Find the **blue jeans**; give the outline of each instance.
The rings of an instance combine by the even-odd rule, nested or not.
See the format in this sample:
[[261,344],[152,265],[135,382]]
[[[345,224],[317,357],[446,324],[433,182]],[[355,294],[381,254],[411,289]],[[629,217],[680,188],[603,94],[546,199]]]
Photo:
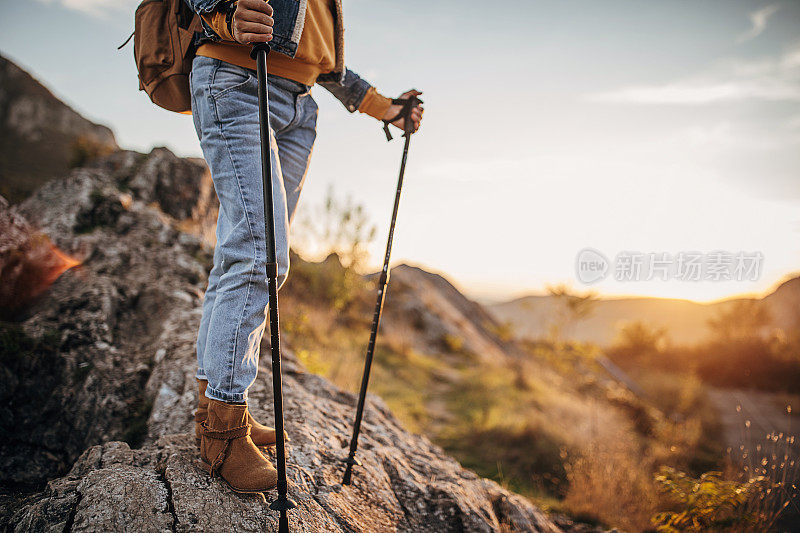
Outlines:
[[[220,204],[216,232],[217,242],[205,297],[197,342],[198,378],[208,380],[207,397],[226,402],[244,402],[257,374],[260,342],[267,324],[266,250],[257,90],[257,78],[254,72],[216,59],[198,56],[194,60],[190,79],[193,120]],[[271,128],[270,137],[279,288],[285,280],[289,267],[289,225],[297,206],[316,135],[317,106],[310,93],[310,87],[284,78],[270,76],[268,82]]]

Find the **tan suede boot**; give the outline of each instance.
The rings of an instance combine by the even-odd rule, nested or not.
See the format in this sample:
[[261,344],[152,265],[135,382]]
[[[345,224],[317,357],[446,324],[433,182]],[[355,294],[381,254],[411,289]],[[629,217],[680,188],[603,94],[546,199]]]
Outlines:
[[219,476],[234,492],[247,493],[260,493],[274,488],[277,484],[277,472],[270,462],[263,456],[250,437],[251,425],[247,423],[247,405],[229,404],[210,399],[208,407],[208,415],[206,421],[202,424],[203,430],[200,449],[201,463],[212,477]]
[[[208,381],[198,379],[198,406],[195,415],[195,426],[196,444],[199,449],[202,432],[202,423],[207,419],[208,411],[209,399],[205,396],[205,392],[208,385]],[[254,419],[247,410],[248,422],[251,426],[251,438],[256,445],[262,447],[271,446],[276,443],[276,433],[274,429],[270,427],[262,425]]]
[[200,448],[202,435],[203,431],[202,424],[207,419],[208,411],[209,399],[204,395],[209,381],[197,379],[198,389],[198,406],[194,416],[195,422],[195,428],[196,444],[198,448]]

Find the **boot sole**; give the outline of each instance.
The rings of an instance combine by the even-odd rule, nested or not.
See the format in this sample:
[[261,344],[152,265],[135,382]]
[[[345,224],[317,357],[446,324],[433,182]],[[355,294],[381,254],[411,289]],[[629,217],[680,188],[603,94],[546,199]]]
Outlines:
[[[228,488],[234,492],[242,494],[261,494],[263,497],[263,493],[272,490],[276,488],[276,486],[271,487],[260,490],[250,490],[237,488],[232,485],[220,475],[215,476],[224,483]],[[214,475],[212,474],[211,465],[207,463],[201,459],[197,464],[206,471],[213,479]]]

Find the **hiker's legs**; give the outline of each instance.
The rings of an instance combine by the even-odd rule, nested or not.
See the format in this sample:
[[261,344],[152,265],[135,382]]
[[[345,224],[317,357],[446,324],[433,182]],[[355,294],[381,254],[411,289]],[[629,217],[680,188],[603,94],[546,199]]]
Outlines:
[[[217,244],[220,270],[208,316],[202,368],[209,382],[206,397],[227,402],[244,402],[247,390],[256,377],[258,349],[263,331],[268,298],[265,277],[266,258],[257,91],[257,78],[247,70],[210,58],[198,57],[194,61],[191,81],[195,122],[205,158],[210,168],[221,209],[227,222],[218,227]],[[288,227],[286,198],[274,135],[271,131],[272,166],[278,274],[279,286],[285,279],[288,268]],[[271,119],[276,120],[288,112],[270,86]]]
[[[216,290],[217,284],[221,275],[221,247],[215,246],[211,270],[209,274],[207,286],[203,299],[201,319],[198,331],[196,343],[197,369],[196,378],[202,380],[207,380],[204,369],[203,361],[205,350],[209,322],[216,295]],[[224,217],[224,211],[219,208],[215,234],[218,241],[219,235],[224,232],[222,226]],[[195,111],[192,115],[195,128],[199,139],[202,139],[202,125],[199,118],[200,113]],[[197,109],[193,91],[191,97],[192,108]]]
[[310,159],[316,137],[316,127],[318,112],[318,107],[312,96],[309,88],[289,80],[278,78],[270,78],[271,85],[285,89],[284,94],[294,94],[294,102],[285,102],[284,105],[294,105],[294,114],[289,122],[284,121],[289,118],[288,114],[276,120],[273,126],[275,130],[287,202],[287,212],[290,225],[293,219],[307,172]]
[[[196,344],[196,348],[198,367],[196,375],[197,379],[206,380],[203,361],[205,350],[209,323],[213,307],[216,297],[217,285],[222,272],[222,268],[221,247],[215,247],[213,258],[212,268],[209,274],[207,288],[205,292],[202,308],[202,314]],[[224,226],[225,222],[224,217],[224,212],[220,209],[218,216],[216,234],[218,240],[220,235],[227,231]]]
[[[286,193],[288,218],[290,222],[295,212],[307,171],[309,161],[316,136],[317,106],[310,93],[310,89],[294,82],[276,77],[270,77],[271,107],[279,112],[273,112],[271,118],[278,150],[281,172]],[[216,296],[216,287],[222,272],[220,247],[215,248],[213,266],[211,271],[203,305],[203,312],[198,333],[197,345],[198,367],[197,378],[206,379],[203,360],[205,355],[207,337],[211,314]],[[227,231],[226,226],[225,212],[220,210],[217,227],[218,238]],[[201,135],[202,129],[197,112],[194,116],[196,128]],[[295,112],[290,113],[292,106]]]

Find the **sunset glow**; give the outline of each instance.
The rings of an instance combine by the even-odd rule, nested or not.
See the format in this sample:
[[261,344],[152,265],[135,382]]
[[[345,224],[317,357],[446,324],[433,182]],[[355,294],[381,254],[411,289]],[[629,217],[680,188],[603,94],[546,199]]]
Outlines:
[[[387,95],[396,95],[413,86],[425,91],[425,125],[412,141],[392,263],[409,262],[443,273],[473,297],[496,300],[545,291],[547,285],[563,283],[609,295],[643,295],[707,301],[739,294],[763,293],[800,269],[800,29],[800,3],[778,3],[760,7],[749,3],[653,3],[636,7],[618,1],[574,3],[556,1],[513,4],[518,16],[474,2],[410,2],[400,15],[390,2],[355,2],[348,4],[347,63]],[[56,84],[60,96],[80,111],[113,127],[121,145],[146,152],[163,144],[181,155],[201,155],[191,118],[159,110],[140,92],[130,51],[116,52],[120,37],[130,32],[132,1],[119,5],[97,0],[75,9],[65,2],[12,4],[21,18],[41,20],[64,45],[57,50],[29,43],[26,27],[0,16],[0,47]],[[380,267],[401,150],[397,142],[387,143],[377,122],[367,116],[351,116],[321,87],[312,89],[319,106],[318,137],[299,209],[300,217],[322,203],[329,188],[361,205],[378,229],[370,250],[373,269]],[[576,253],[588,246],[614,258],[618,253],[760,252],[765,259],[759,279],[746,281],[662,281],[618,282],[612,277],[586,288],[575,278]],[[463,28],[473,28],[479,20],[482,39],[494,46],[463,49]],[[405,39],[396,30],[398,15],[426,39]],[[68,50],[82,49],[83,71],[75,73]],[[98,45],[85,50],[81,43],[84,35],[93,35]],[[394,64],[413,56],[413,69]]]
[[63,274],[64,272],[81,264],[81,261],[67,254],[54,245],[52,245],[51,250],[55,260],[49,271],[45,280],[44,280],[47,285],[51,284]]

